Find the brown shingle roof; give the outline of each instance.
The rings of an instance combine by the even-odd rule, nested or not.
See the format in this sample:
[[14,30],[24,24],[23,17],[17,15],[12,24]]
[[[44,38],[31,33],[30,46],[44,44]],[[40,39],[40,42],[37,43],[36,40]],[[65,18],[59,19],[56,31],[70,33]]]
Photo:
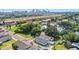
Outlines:
[[37,46],[33,41],[34,40],[28,39],[30,40],[25,40],[19,41],[19,40],[14,43],[18,48],[20,50],[36,50]]

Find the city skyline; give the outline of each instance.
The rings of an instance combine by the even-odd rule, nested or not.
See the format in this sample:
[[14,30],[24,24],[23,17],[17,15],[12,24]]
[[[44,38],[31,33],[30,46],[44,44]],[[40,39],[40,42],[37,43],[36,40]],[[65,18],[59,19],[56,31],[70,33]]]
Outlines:
[[43,11],[44,10],[52,12],[79,12],[79,9],[0,9],[0,12],[6,12],[19,11],[27,11],[38,10]]

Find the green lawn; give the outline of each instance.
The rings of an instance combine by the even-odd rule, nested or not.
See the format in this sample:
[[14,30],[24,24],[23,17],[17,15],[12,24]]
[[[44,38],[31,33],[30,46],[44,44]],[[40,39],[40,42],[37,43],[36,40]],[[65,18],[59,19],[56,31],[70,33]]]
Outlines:
[[59,44],[59,42],[60,40],[56,41],[55,42],[55,49],[58,50],[67,50],[67,49],[63,44]]
[[12,28],[10,30],[13,32],[18,28],[14,25],[10,27]]
[[22,33],[18,33],[18,35],[23,37],[26,38],[32,38],[31,34]]
[[[17,33],[19,36],[27,38],[32,38],[31,34],[23,33]],[[14,25],[10,27],[12,28],[8,30],[10,30],[10,31],[14,32],[18,27],[17,27]],[[28,24],[26,22],[25,24],[21,24],[21,26]]]
[[16,41],[14,40],[9,40],[11,41],[4,42],[0,47],[0,49],[10,45]]
[[14,24],[12,27],[11,25],[11,30],[9,26],[8,29],[6,26],[6,29],[11,31],[14,32],[17,28]]
[[57,50],[65,50],[67,49],[63,46],[65,45],[56,45],[55,48]]
[[[16,28],[16,25],[12,25],[10,30],[10,28],[6,28],[9,30],[13,32],[19,27],[17,26]],[[21,26],[28,24],[26,22],[25,24],[21,24]]]

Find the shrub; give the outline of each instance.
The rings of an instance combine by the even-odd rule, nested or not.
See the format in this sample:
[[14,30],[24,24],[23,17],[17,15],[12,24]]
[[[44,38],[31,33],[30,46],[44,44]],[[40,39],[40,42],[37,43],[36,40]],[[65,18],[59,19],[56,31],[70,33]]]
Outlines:
[[17,50],[17,47],[13,42],[12,47],[14,50]]
[[77,41],[78,43],[79,39],[79,35],[76,35],[75,37],[75,41]]

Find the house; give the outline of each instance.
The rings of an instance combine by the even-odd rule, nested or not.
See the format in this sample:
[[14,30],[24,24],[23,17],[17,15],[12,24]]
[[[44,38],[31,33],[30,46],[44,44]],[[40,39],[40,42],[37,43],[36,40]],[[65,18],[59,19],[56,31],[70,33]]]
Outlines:
[[1,29],[0,32],[0,45],[4,42],[8,41],[8,40],[12,39],[10,36],[5,33],[5,31]]
[[75,34],[78,35],[79,35],[79,32],[76,31]]
[[21,41],[17,40],[19,41],[17,41],[14,43],[17,47],[17,50],[25,50],[29,48],[30,46],[31,48],[31,45],[27,45]]
[[29,48],[29,50],[38,50],[39,47],[38,46],[35,42],[30,43],[32,44],[32,47]]
[[46,39],[41,37],[37,37],[35,40],[36,43],[43,45],[43,46],[48,45],[48,40],[46,40]]
[[43,22],[43,20],[41,24],[41,29],[46,29],[47,27],[47,22]]
[[49,41],[47,37],[45,36],[38,36],[40,37],[36,37],[35,40],[36,43],[42,45],[43,46],[47,46]]
[[52,19],[43,19],[41,22],[41,27],[42,29],[46,29],[47,27],[47,22],[51,20]]
[[0,32],[0,37],[1,37],[7,34],[4,33],[6,32]]
[[11,40],[11,37],[7,35],[6,35],[0,38],[0,44],[2,44],[4,42]]
[[34,43],[32,39],[28,39],[30,40],[20,40],[22,41],[19,40],[14,43],[17,47],[17,50],[37,50],[38,49],[38,45]]
[[70,50],[71,49],[73,49],[71,48],[78,50],[79,50],[79,42],[75,42],[77,43],[72,43]]
[[52,19],[43,19],[42,22],[45,23],[46,23]]
[[56,27],[59,32],[61,32],[65,29],[64,28],[58,25],[56,26],[58,27]]
[[78,49],[74,47],[75,48],[71,48],[68,50],[78,50]]
[[47,46],[52,43],[53,43],[54,39],[53,37],[47,37],[49,36],[45,35],[45,32],[41,32],[40,36],[36,37],[35,40],[36,43],[43,46]]
[[47,28],[47,24],[46,23],[42,23],[41,25],[41,29],[46,29]]

